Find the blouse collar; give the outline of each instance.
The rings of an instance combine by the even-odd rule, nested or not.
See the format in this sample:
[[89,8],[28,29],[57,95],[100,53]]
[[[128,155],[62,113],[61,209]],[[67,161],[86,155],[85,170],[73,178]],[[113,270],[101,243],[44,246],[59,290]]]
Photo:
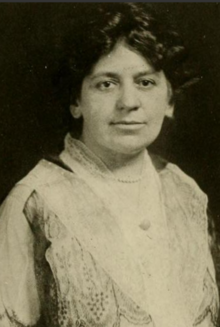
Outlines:
[[142,174],[137,176],[133,178],[120,179],[116,178],[114,174],[99,157],[88,148],[81,140],[75,139],[68,133],[65,138],[65,147],[63,153],[68,155],[72,160],[82,165],[94,175],[101,176],[99,177],[109,178],[116,181],[121,182],[130,183],[137,182],[145,176],[147,169],[151,162],[147,149],[146,148],[144,159],[144,163],[143,167]]

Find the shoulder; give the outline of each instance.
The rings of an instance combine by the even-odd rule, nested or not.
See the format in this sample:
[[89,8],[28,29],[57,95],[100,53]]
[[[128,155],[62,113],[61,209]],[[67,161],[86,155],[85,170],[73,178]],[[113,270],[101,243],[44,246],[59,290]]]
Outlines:
[[22,179],[18,182],[15,185],[10,192],[1,206],[1,210],[0,212],[1,216],[5,216],[5,213],[9,214],[13,214],[18,213],[22,211],[28,199],[33,192],[37,192],[41,193],[45,188],[50,188],[51,190],[57,186],[63,184],[71,178],[74,174],[66,169],[63,168],[52,162],[43,159]]
[[43,159],[25,176],[25,177],[16,184],[16,186],[20,187],[21,186],[26,186],[33,189],[36,188],[43,187],[47,185],[52,185],[63,181],[64,180],[69,178],[69,174],[73,174],[68,171],[56,163]]
[[[201,238],[201,243],[207,238],[208,224],[208,218],[207,214],[208,200],[207,196],[201,189],[194,179],[181,170],[178,166],[172,163],[165,161],[156,156],[157,166],[154,165],[158,173],[160,183],[161,187],[161,193],[167,213],[173,221],[178,221],[180,225],[187,222],[187,226],[193,231],[193,235],[199,234],[197,238]],[[161,164],[158,167],[158,161]],[[154,160],[155,163],[155,157]]]
[[192,177],[187,174],[179,167],[176,164],[169,162],[157,155],[151,154],[151,158],[154,166],[164,187],[169,188],[170,192],[173,190],[175,193],[177,190],[181,190],[186,193],[194,193],[198,195],[200,197],[206,198],[206,194],[204,193],[196,182]]

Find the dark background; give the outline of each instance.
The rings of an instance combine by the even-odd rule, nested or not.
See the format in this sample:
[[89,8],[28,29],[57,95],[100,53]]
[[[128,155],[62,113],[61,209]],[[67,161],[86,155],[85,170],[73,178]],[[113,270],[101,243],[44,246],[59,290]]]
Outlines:
[[[68,3],[0,3],[0,202],[4,198],[14,184],[28,172],[37,162],[41,157],[51,153],[57,153],[61,149],[63,137],[68,129],[68,118],[66,104],[66,94],[56,89],[51,82],[52,73],[57,69],[59,54],[57,43],[65,22],[65,16],[74,8],[74,4]],[[191,52],[191,57],[199,68],[200,83],[192,87],[185,96],[178,99],[176,105],[176,117],[174,123],[166,122],[160,138],[155,147],[155,151],[161,153],[167,158],[177,164],[187,173],[194,178],[203,190],[208,194],[217,229],[220,231],[220,7],[219,3],[159,3],[158,8],[171,15],[171,19],[176,24]]]

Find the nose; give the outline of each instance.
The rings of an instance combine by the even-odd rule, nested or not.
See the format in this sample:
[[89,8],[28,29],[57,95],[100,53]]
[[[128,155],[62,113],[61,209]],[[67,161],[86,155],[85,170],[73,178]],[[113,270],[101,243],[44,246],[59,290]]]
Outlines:
[[140,106],[140,101],[138,97],[137,91],[134,85],[123,85],[120,90],[117,103],[117,108],[120,110],[129,110],[127,111],[137,110]]

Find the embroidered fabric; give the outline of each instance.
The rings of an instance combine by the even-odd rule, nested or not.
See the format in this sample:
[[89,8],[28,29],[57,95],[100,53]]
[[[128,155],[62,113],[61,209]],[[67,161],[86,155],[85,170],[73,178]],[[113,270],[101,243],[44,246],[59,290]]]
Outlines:
[[[189,179],[183,182],[182,179],[182,174],[179,169],[172,165],[169,165],[163,175],[163,192],[168,211],[167,214],[168,217],[176,217],[172,220],[172,227],[169,225],[171,243],[174,255],[174,263],[178,261],[178,265],[173,264],[179,277],[180,284],[182,284],[181,291],[185,304],[193,321],[195,313],[198,309],[197,307],[202,294],[201,284],[202,284],[204,277],[204,267],[207,260],[208,252],[207,226],[206,211],[207,200],[205,195],[200,190],[196,189],[195,183]],[[194,291],[192,295],[192,285],[194,285]],[[182,238],[181,234],[186,236]],[[167,223],[171,223],[169,219]],[[184,268],[188,266],[188,270]],[[179,229],[181,225],[181,230]]]
[[204,293],[203,300],[199,308],[199,313],[198,311],[197,317],[194,323],[194,326],[199,326],[204,320],[209,314],[210,316],[210,322],[215,326],[217,326],[217,322],[216,317],[218,317],[218,308],[219,304],[217,298],[218,300],[218,296],[216,287],[215,282],[209,270],[207,270],[204,279],[203,291]]
[[[174,165],[169,164],[161,175],[161,185],[162,189],[161,200],[165,202],[166,212],[165,214],[168,226],[169,234],[169,245],[170,249],[169,256],[174,261],[171,265],[172,272],[169,273],[172,278],[172,284],[171,288],[175,285],[172,296],[177,310],[177,303],[181,303],[179,310],[183,310],[184,305],[189,315],[189,321],[184,323],[188,325],[193,321],[195,313],[198,309],[196,305],[198,306],[199,300],[202,295],[201,285],[204,277],[204,267],[208,251],[207,244],[207,232],[206,211],[207,201],[206,197],[198,188],[196,184],[193,180],[186,176]],[[67,136],[66,141],[66,150],[60,157],[88,180],[90,178],[81,167],[83,166],[96,177],[102,170],[102,175],[110,176],[111,172],[92,154],[89,151],[81,142],[74,140]],[[190,295],[192,287],[192,281],[197,288],[195,293]],[[189,271],[184,275],[185,270],[183,266],[191,267],[191,277]],[[101,183],[97,188],[103,190],[106,197],[106,192]],[[158,257],[161,253],[153,253],[152,257]],[[160,206],[158,200],[152,207]],[[160,235],[167,235],[165,228]],[[149,167],[149,162],[147,162],[145,167],[146,171]],[[196,242],[191,239],[196,234]],[[164,321],[168,315],[166,311],[164,315]],[[200,256],[200,261],[196,258],[196,254]],[[149,244],[146,243],[144,247],[149,248]],[[156,199],[156,193],[151,196]],[[95,161],[95,168],[91,163]],[[76,165],[80,161],[80,168]],[[148,264],[148,270],[150,261],[148,256]],[[111,202],[114,197],[111,193]],[[162,258],[160,256],[162,270]],[[163,280],[165,280],[165,274],[163,274]],[[93,179],[92,183],[94,186],[95,182]],[[182,238],[183,233],[186,237]],[[140,247],[139,252],[142,252]],[[147,288],[149,291],[149,284]],[[158,224],[161,225],[162,221]],[[122,210],[117,211],[122,212]]]
[[[45,263],[44,250],[41,254],[41,259],[34,260],[39,263],[39,270],[41,274],[37,274],[38,279],[40,278],[40,285],[46,280],[48,288],[48,276],[53,277],[55,281],[56,291],[54,289],[53,283],[43,295],[50,294],[47,298],[47,303],[50,303],[52,298],[52,306],[56,308],[51,311],[51,305],[43,309],[49,323],[48,326],[56,326],[58,321],[58,326],[67,326],[81,323],[82,326],[119,326],[120,316],[122,315],[130,322],[139,325],[144,323],[148,324],[151,320],[149,316],[130,300],[123,295],[118,287],[110,278],[97,264],[91,254],[84,249],[77,238],[71,237],[56,215],[48,210],[38,194],[33,193],[26,205],[25,209],[25,213],[37,233],[36,239],[40,239],[42,245],[42,237],[45,243],[51,244],[46,251],[46,258],[53,273],[49,275]],[[41,279],[42,271],[44,275]]]
[[[154,319],[149,306],[137,301],[126,292],[123,283],[125,279],[138,288],[136,280],[132,275],[139,277],[136,265],[129,262],[129,247],[123,244],[123,238],[113,223],[113,218],[103,203],[84,182],[72,173],[46,161],[41,161],[37,167],[17,186],[1,208],[0,231],[0,259],[3,268],[0,272],[0,327],[15,327],[51,326],[49,327],[90,326],[100,327],[145,326],[152,327]],[[167,223],[171,256],[172,274],[179,277],[179,289],[177,303],[182,303],[190,325],[205,327],[217,326],[218,296],[212,262],[207,244],[206,197],[192,180],[180,171],[176,166],[169,164],[159,175],[163,206]],[[97,249],[103,246],[106,256],[115,261],[118,272],[109,273],[111,268],[108,264],[108,258],[98,260]],[[24,292],[23,285],[29,285],[33,285]],[[103,231],[103,239],[99,242],[98,237]],[[122,273],[129,269],[125,278]],[[16,265],[16,256],[20,264]],[[30,309],[39,307],[39,311]],[[100,219],[102,223],[102,230],[99,224]],[[31,302],[29,306],[23,303]],[[180,326],[178,321],[174,326]]]

